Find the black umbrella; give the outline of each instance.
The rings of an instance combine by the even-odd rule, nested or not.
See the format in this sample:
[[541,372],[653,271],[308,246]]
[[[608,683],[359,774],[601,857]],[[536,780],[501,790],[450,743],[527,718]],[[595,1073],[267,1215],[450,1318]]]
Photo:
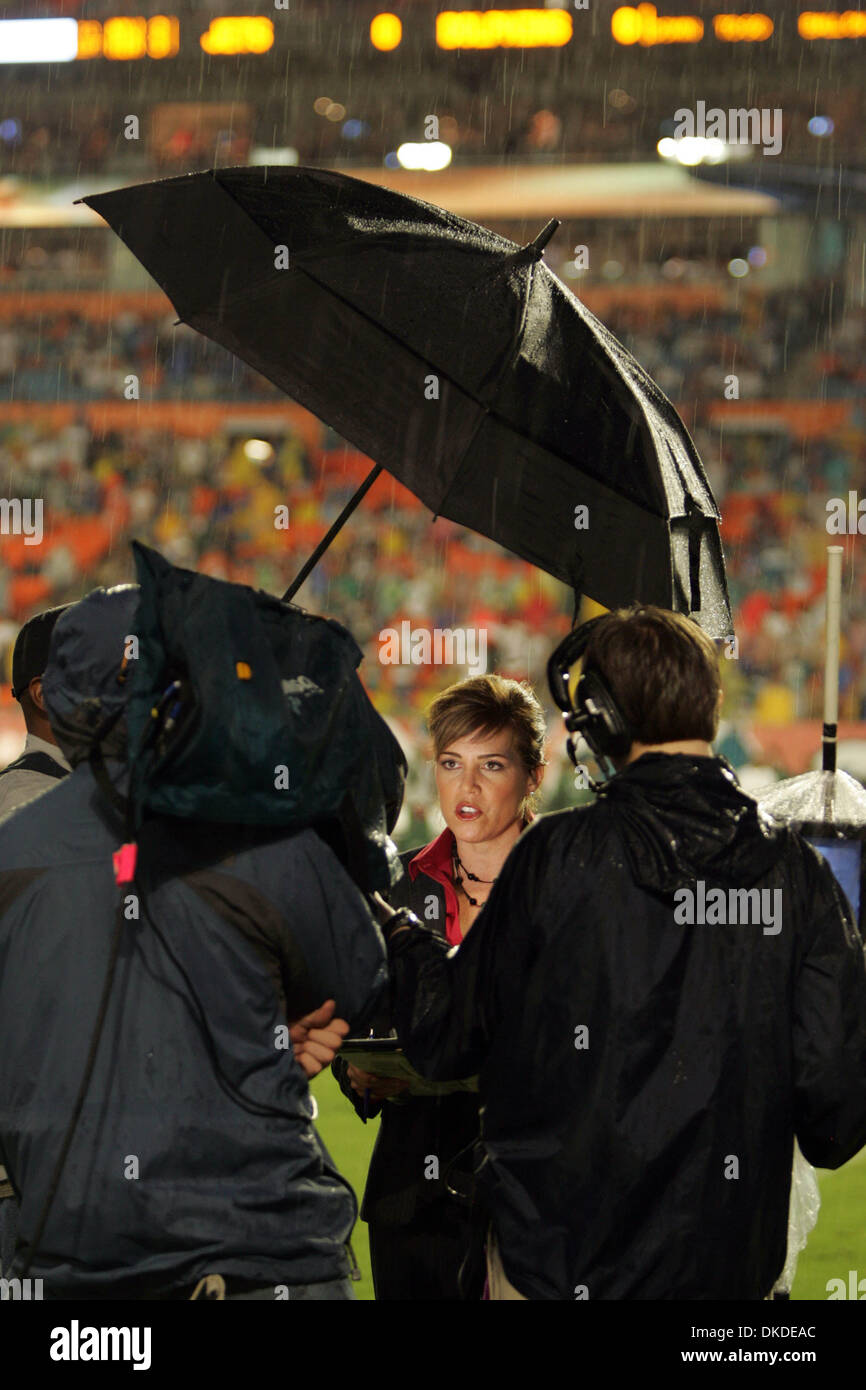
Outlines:
[[434,512],[476,530],[610,607],[636,598],[693,614],[709,633],[724,637],[731,629],[717,510],[694,445],[672,405],[632,357],[540,261],[554,221],[526,248],[421,201],[331,171],[258,167],[212,171],[128,188],[82,200],[103,216],[168,294],[182,320],[239,356],[407,485]]

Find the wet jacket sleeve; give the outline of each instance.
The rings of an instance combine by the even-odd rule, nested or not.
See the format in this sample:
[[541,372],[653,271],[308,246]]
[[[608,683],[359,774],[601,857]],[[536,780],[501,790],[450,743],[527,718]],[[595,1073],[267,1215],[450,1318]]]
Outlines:
[[455,951],[433,930],[422,925],[396,934],[389,940],[395,1025],[404,1050],[417,1071],[434,1080],[462,1079],[478,1073],[493,1035],[519,1005],[519,998],[538,948],[541,904],[533,899],[532,885],[536,880],[535,830],[528,830],[512,850],[484,908],[461,945]]
[[331,850],[317,835],[311,834],[299,839],[298,848],[304,860],[290,888],[296,933],[301,939],[313,977],[320,977],[322,991],[320,1003],[332,996],[336,1001],[336,1015],[349,1021],[352,1033],[364,1032],[373,1022],[387,988],[387,961],[382,934],[363,895]]
[[795,1101],[795,1132],[805,1158],[814,1165],[834,1169],[852,1158],[866,1142],[866,965],[862,943],[847,902],[838,887],[831,869],[809,851],[805,904],[808,942],[795,983],[793,1030]]

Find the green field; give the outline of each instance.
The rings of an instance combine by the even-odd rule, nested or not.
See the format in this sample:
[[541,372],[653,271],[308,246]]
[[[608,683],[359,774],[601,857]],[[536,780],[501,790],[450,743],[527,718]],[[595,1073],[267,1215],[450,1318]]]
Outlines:
[[[859,1278],[866,1278],[866,1154],[866,1150],[837,1172],[819,1171],[822,1202],[818,1223],[800,1259],[792,1298],[800,1300],[827,1299],[826,1284],[832,1278],[848,1279],[849,1269],[857,1270]],[[317,1077],[312,1086],[319,1106],[318,1127],[330,1152],[341,1172],[352,1184],[360,1200],[370,1156],[378,1128],[378,1118],[363,1125],[328,1071]],[[358,1221],[351,1241],[364,1278],[356,1287],[357,1297],[367,1300],[373,1300],[366,1225]]]
[[[311,1087],[319,1108],[317,1127],[334,1161],[341,1173],[353,1186],[360,1206],[368,1166],[379,1125],[378,1117],[369,1121],[364,1125],[340,1090],[331,1071],[327,1069],[312,1081]],[[359,1219],[351,1236],[352,1246],[363,1277],[355,1287],[356,1297],[372,1301],[374,1297],[370,1268],[367,1229],[366,1224]]]

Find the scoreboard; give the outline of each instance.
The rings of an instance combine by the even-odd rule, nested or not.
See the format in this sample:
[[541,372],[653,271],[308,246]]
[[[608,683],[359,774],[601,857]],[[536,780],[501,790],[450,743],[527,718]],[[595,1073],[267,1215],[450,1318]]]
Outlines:
[[441,55],[518,50],[565,50],[593,45],[597,50],[692,49],[714,51],[735,47],[740,53],[769,45],[789,50],[832,49],[839,54],[859,50],[866,37],[866,10],[819,8],[779,0],[760,11],[734,9],[701,0],[623,5],[606,0],[562,0],[544,5],[506,4],[474,8],[447,8],[441,4],[395,3],[393,10],[362,0],[273,0],[270,5],[255,0],[232,14],[213,15],[212,11],[191,9],[183,13],[119,14],[93,4],[79,17],[0,19],[0,64],[169,61],[197,54],[215,58],[264,55],[273,50],[350,49],[355,57],[398,53],[405,47]]

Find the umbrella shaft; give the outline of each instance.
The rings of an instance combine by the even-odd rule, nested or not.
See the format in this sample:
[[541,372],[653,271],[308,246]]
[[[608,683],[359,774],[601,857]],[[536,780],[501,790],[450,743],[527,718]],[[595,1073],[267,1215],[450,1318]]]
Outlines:
[[822,735],[822,765],[824,771],[835,772],[837,759],[837,736],[839,673],[841,588],[843,548],[839,546],[827,547],[826,637],[823,730]]
[[283,602],[290,602],[316,564],[362,499],[382,470],[381,465],[375,465],[349,501],[297,575],[283,596]]
[[824,709],[823,717],[824,724],[835,726],[838,718],[841,586],[843,547],[839,546],[827,547],[827,571],[825,657]]
[[842,556],[844,552],[841,545],[827,545],[827,607],[826,652],[824,656],[824,726],[822,732],[822,766],[825,773],[834,773],[837,730],[837,721],[840,716],[840,614],[842,603]]

